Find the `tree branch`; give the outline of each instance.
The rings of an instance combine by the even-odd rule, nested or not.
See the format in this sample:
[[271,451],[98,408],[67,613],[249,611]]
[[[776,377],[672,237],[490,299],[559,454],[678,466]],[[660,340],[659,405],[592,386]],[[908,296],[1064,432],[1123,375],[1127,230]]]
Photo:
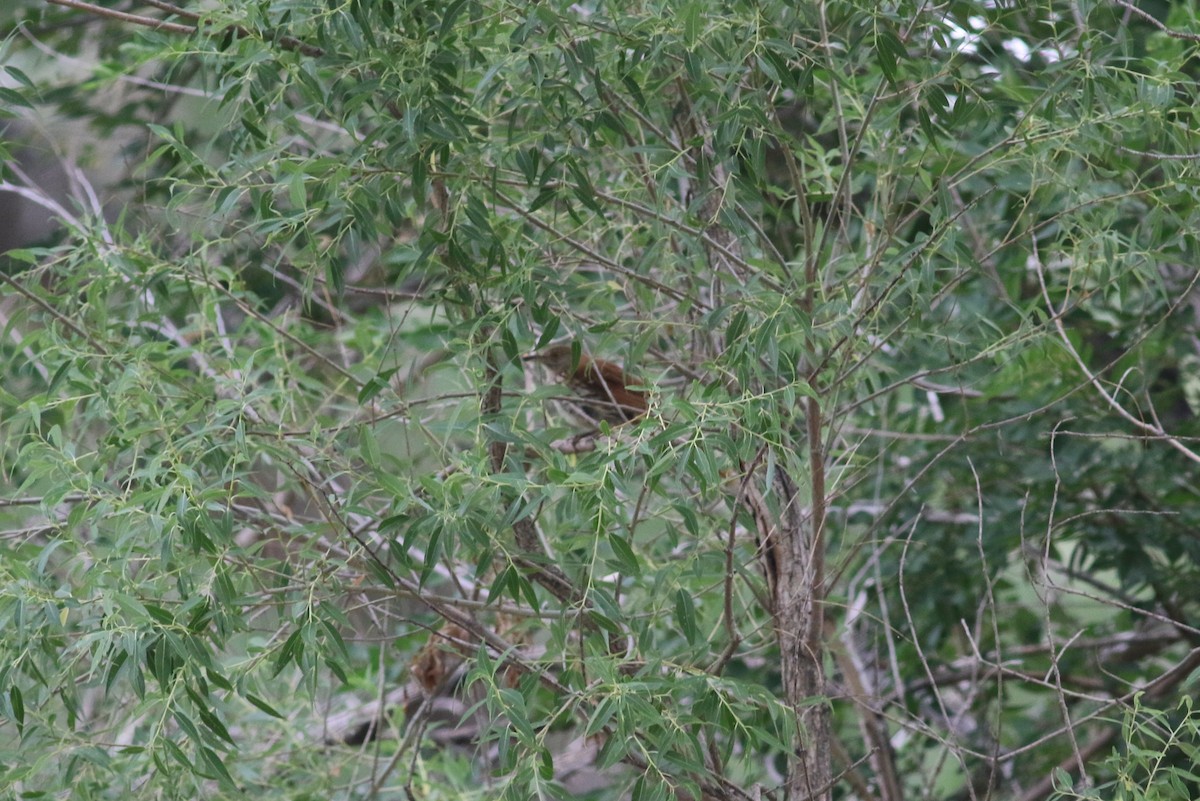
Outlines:
[[110,9],[80,0],[45,0],[49,3],[88,12],[93,15],[164,31],[189,35],[193,34],[197,31],[196,27],[157,19]]

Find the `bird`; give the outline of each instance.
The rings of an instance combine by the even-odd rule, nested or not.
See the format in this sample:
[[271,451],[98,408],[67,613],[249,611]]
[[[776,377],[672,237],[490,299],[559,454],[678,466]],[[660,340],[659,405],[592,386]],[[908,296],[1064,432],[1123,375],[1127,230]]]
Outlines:
[[572,343],[558,343],[526,358],[543,364],[556,374],[562,382],[572,390],[575,396],[572,402],[594,421],[606,421],[612,426],[634,421],[647,413],[647,397],[641,392],[629,389],[630,381],[624,369],[615,363],[591,357],[581,352],[576,363]]

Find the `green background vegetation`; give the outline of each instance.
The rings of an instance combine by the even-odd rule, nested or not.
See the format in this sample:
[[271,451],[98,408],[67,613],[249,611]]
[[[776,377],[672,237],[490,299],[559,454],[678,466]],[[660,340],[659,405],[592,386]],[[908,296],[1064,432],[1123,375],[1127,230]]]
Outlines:
[[[1198,609],[1200,345],[1197,311],[1200,22],[1194,2],[550,2],[323,0],[108,3],[80,9],[22,0],[0,16],[0,97],[10,124],[0,141],[0,186],[60,222],[0,263],[0,785],[25,798],[798,799],[796,765],[824,765],[831,782],[813,797],[844,799],[1195,799],[1199,719],[1190,706],[1200,654]],[[626,366],[652,400],[645,419],[583,440],[562,388],[525,355],[563,340]],[[830,714],[824,734],[789,691],[790,634],[775,603],[782,585],[816,603],[814,657],[826,684],[803,703]],[[782,578],[770,545],[787,530],[822,559],[808,588]],[[353,745],[355,728],[375,720],[379,735]]]

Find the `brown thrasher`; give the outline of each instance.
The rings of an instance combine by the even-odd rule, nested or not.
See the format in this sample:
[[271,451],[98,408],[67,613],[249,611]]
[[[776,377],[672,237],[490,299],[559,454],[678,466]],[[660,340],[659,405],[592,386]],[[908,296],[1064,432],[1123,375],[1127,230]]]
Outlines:
[[577,396],[573,401],[586,415],[597,421],[607,421],[613,426],[638,419],[648,410],[645,394],[628,388],[629,380],[624,370],[617,364],[580,353],[578,363],[574,364],[571,343],[562,343],[548,347],[539,353],[526,358],[543,363],[558,376]]

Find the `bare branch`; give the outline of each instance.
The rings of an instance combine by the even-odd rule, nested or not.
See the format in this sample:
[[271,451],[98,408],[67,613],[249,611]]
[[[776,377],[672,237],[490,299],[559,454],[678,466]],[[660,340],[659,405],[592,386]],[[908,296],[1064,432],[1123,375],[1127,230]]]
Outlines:
[[87,12],[94,15],[119,21],[152,28],[152,29],[188,35],[195,34],[197,27],[160,20],[150,17],[122,12],[79,0],[46,0],[46,2]]

